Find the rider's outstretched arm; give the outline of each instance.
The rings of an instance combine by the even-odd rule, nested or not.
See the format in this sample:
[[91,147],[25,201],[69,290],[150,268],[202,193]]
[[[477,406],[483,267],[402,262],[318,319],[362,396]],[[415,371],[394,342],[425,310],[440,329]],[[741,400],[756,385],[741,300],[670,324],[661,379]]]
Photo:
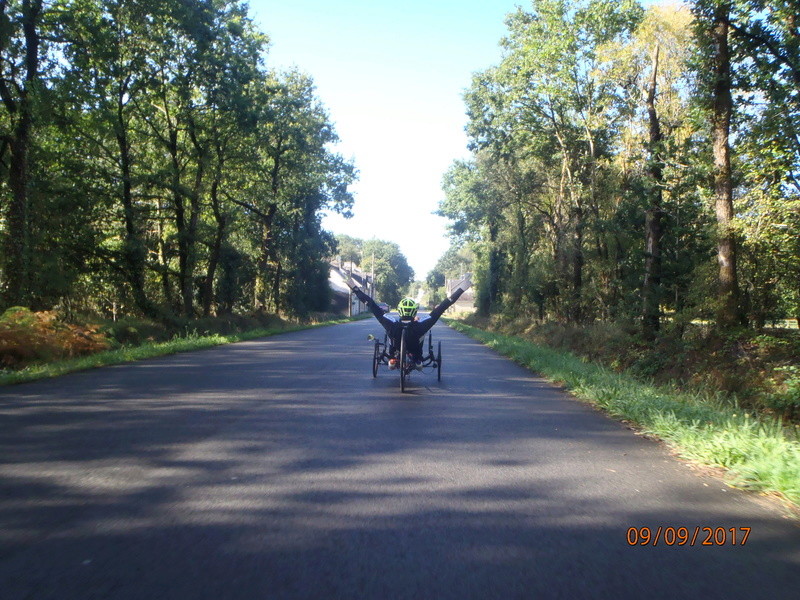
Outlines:
[[465,290],[459,288],[451,294],[451,296],[447,298],[440,303],[429,313],[432,320],[437,320],[444,312],[446,310],[455,303]]
[[446,310],[455,303],[458,299],[472,284],[468,277],[461,282],[459,282],[457,289],[447,298],[435,307],[429,314],[429,318],[423,321],[425,327],[423,334],[429,330]]
[[376,318],[382,323],[385,321],[391,322],[391,320],[387,319],[384,312],[375,302],[370,296],[365,293],[357,286],[353,286],[351,289],[361,302],[365,303]]

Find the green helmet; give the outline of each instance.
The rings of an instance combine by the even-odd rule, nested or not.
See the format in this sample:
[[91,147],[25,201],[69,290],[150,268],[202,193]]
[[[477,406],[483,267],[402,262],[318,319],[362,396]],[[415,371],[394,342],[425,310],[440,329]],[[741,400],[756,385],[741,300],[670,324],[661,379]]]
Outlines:
[[399,314],[402,318],[412,318],[416,316],[419,305],[414,299],[407,297],[401,300],[399,304],[397,309]]

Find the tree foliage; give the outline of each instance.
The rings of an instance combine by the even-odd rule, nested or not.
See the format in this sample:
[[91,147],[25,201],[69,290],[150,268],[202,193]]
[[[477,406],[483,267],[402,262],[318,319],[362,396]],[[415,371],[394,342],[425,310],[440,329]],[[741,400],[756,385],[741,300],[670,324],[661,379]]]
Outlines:
[[343,261],[350,262],[360,267],[361,271],[374,277],[375,287],[375,300],[385,302],[391,306],[396,306],[407,292],[409,285],[414,281],[414,271],[409,265],[405,256],[396,243],[374,238],[367,240],[363,240],[344,235],[336,235],[337,248],[336,253]]
[[536,317],[583,323],[599,319],[639,320],[646,336],[653,336],[667,313],[676,327],[696,317],[715,318],[722,328],[737,326],[745,314],[752,325],[762,326],[767,320],[798,316],[798,291],[800,188],[797,183],[799,51],[796,2],[758,0],[748,1],[696,0],[691,7],[665,6],[643,9],[638,3],[597,0],[536,0],[508,15],[503,60],[475,76],[465,96],[472,159],[456,161],[445,176],[439,213],[451,219],[453,242],[470,246],[476,259],[478,310],[483,313],[531,311]]
[[355,167],[333,150],[337,136],[309,78],[298,71],[275,72],[265,62],[269,39],[254,26],[245,3],[237,0],[132,0],[4,0],[0,5],[0,201],[3,254],[0,275],[4,305],[25,304],[35,308],[67,307],[92,312],[138,313],[160,318],[255,310],[298,314],[327,307],[327,260],[334,242],[319,224],[323,209],[348,214],[353,203],[348,187],[356,177]]

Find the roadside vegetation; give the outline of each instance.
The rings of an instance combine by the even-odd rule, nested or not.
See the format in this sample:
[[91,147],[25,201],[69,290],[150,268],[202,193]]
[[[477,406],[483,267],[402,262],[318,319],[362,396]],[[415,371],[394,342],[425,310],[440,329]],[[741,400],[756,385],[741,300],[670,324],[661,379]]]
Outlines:
[[693,389],[641,380],[627,372],[617,372],[612,368],[565,351],[546,347],[519,336],[509,335],[477,328],[462,321],[450,321],[449,324],[548,379],[563,386],[577,397],[602,408],[614,417],[630,423],[635,429],[664,441],[680,456],[699,464],[728,469],[728,481],[735,486],[778,495],[792,504],[795,511],[800,507],[800,424],[786,422],[767,413],[756,411],[741,405],[710,387]]
[[656,340],[648,340],[643,337],[637,323],[598,323],[581,326],[551,322],[538,323],[529,317],[518,316],[514,318],[499,316],[488,318],[472,315],[465,318],[467,323],[488,331],[515,336],[560,352],[567,352],[639,380],[712,395],[733,408],[752,411],[787,422],[800,423],[800,330],[788,328],[772,328],[757,331],[743,328],[722,332],[710,325],[684,324],[679,328],[667,327]]
[[178,321],[170,324],[144,319],[129,318],[114,322],[98,322],[80,325],[63,321],[53,312],[32,312],[26,309],[14,307],[8,310],[0,318],[0,385],[32,381],[96,367],[124,363],[147,358],[197,350],[224,344],[270,336],[281,333],[351,321],[365,316],[346,318],[337,315],[318,313],[302,321],[288,321],[273,315],[236,316]]

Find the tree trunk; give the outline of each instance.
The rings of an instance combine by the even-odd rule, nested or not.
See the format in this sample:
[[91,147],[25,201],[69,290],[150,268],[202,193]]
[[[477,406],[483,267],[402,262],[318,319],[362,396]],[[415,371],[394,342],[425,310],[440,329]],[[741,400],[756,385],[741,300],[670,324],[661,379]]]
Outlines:
[[168,147],[171,161],[172,178],[171,185],[171,192],[175,213],[175,223],[177,232],[178,248],[178,278],[183,316],[189,317],[193,316],[193,306],[192,283],[194,233],[193,218],[196,211],[190,202],[188,219],[184,194],[181,188],[181,174],[178,144],[178,132],[176,127],[170,123]]
[[267,306],[267,275],[272,254],[272,225],[277,209],[277,204],[270,204],[266,213],[262,216],[261,229],[261,245],[257,267],[255,291],[255,310],[266,310]]
[[655,105],[659,56],[659,46],[656,45],[653,61],[652,73],[647,100],[647,108],[649,119],[649,145],[650,159],[648,168],[652,181],[652,189],[650,193],[650,205],[646,212],[645,235],[645,265],[642,292],[643,301],[642,314],[642,326],[645,339],[653,340],[660,327],[661,269],[661,239],[663,234],[662,217],[662,190],[663,178],[662,159],[660,155],[660,145],[662,138],[659,119]]
[[161,208],[160,202],[156,202],[156,210],[158,242],[158,259],[160,274],[161,284],[164,296],[165,305],[171,308],[174,306],[173,294],[169,276],[169,262],[167,250],[167,246],[164,233],[164,219]]
[[575,220],[573,235],[573,248],[572,263],[571,282],[572,286],[571,295],[570,318],[572,322],[579,323],[583,320],[582,299],[582,279],[584,263],[583,246],[583,209],[580,205],[580,203],[576,203],[573,212]]
[[501,259],[500,252],[497,248],[498,228],[498,224],[494,221],[489,224],[490,238],[489,277],[488,295],[486,308],[487,310],[486,315],[490,314],[498,304],[500,292],[500,279]]
[[711,36],[714,44],[713,61],[714,86],[713,93],[712,132],[714,164],[715,203],[718,237],[718,254],[719,276],[717,323],[720,328],[729,328],[742,323],[742,313],[740,305],[740,295],[737,277],[737,251],[735,234],[733,224],[734,213],[729,138],[732,107],[728,20],[730,11],[730,3],[724,2],[715,7],[711,27]]
[[211,204],[216,224],[214,237],[210,251],[208,266],[203,284],[202,299],[203,316],[209,316],[211,312],[214,294],[214,281],[217,267],[219,262],[222,246],[226,233],[227,220],[221,209],[221,205],[219,197],[219,188],[223,170],[224,160],[219,154],[210,191]]
[[272,304],[274,314],[279,314],[281,309],[280,292],[280,285],[283,274],[283,269],[280,261],[276,261],[276,268],[273,281],[272,292]]
[[186,232],[186,259],[185,264],[186,272],[183,278],[183,285],[182,294],[184,315],[189,318],[194,317],[194,274],[197,261],[197,234],[200,212],[200,194],[199,183],[203,176],[202,162],[198,167],[197,185],[190,198],[189,208],[190,210],[188,224]]
[[146,248],[137,224],[132,189],[130,148],[124,119],[122,98],[125,93],[121,91],[119,97],[117,119],[118,130],[116,135],[119,149],[119,163],[122,175],[122,196],[123,214],[125,229],[125,238],[123,252],[123,259],[128,280],[136,306],[146,315],[152,317],[156,316],[155,308],[146,296],[144,280],[144,273],[146,257]]
[[29,176],[29,166],[28,161],[32,120],[27,99],[23,98],[19,104],[20,112],[12,141],[9,174],[9,184],[12,194],[7,216],[7,225],[8,229],[7,248],[6,276],[7,280],[6,305],[28,305],[30,298],[30,221],[28,192]]
[[510,297],[513,306],[521,306],[523,298],[523,294],[528,282],[528,248],[526,232],[526,225],[525,216],[520,206],[517,205],[515,213],[517,230],[515,255],[514,258],[514,274],[511,283]]
[[197,126],[191,114],[188,118],[188,131],[194,150],[194,157],[196,162],[193,186],[190,197],[190,212],[187,233],[187,283],[186,288],[183,292],[184,310],[185,316],[190,318],[195,316],[194,311],[195,272],[198,259],[197,246],[201,207],[201,201],[206,172],[208,166],[209,148],[198,135]]
[[[34,121],[32,95],[39,76],[39,51],[41,42],[37,27],[42,10],[42,0],[35,1],[25,0],[22,4],[22,24],[25,47],[25,71],[24,82],[18,88],[19,98],[14,98],[4,81],[0,89],[3,102],[15,122],[10,142],[9,187],[11,191],[11,199],[7,213],[7,236],[5,270],[6,287],[5,292],[5,304],[10,305],[29,304],[31,291],[30,254],[30,222],[29,189],[30,168],[29,159]],[[0,5],[0,13],[5,17],[7,4],[4,0]],[[7,53],[7,48],[3,46],[2,51]],[[10,36],[10,32],[6,32],[4,36]]]
[[159,316],[155,307],[146,296],[145,283],[146,247],[138,225],[133,193],[131,148],[128,136],[128,128],[125,116],[125,100],[128,94],[129,80],[119,81],[119,87],[117,91],[115,131],[119,154],[117,160],[121,173],[122,184],[121,195],[125,233],[123,251],[124,271],[133,296],[135,305],[148,317],[155,318]]
[[266,310],[268,293],[267,274],[274,253],[272,225],[277,211],[278,194],[281,187],[281,180],[283,164],[282,157],[285,151],[284,140],[280,135],[276,141],[274,151],[270,153],[273,160],[273,164],[270,170],[270,186],[273,202],[268,204],[266,212],[261,214],[262,234],[261,246],[257,269],[255,288],[256,310]]

